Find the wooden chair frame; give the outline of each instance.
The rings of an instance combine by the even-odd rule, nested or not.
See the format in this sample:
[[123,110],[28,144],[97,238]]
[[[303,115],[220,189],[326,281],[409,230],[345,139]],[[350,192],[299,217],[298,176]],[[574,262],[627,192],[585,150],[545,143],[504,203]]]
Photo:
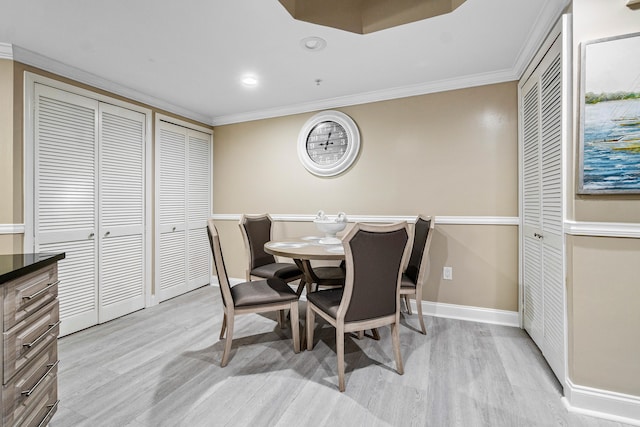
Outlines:
[[234,326],[234,319],[236,315],[251,313],[259,313],[275,311],[281,312],[286,309],[290,309],[290,316],[293,344],[295,353],[300,352],[299,318],[298,299],[289,302],[267,303],[259,305],[244,307],[235,307],[231,292],[231,288],[226,271],[222,254],[219,236],[213,220],[210,218],[207,222],[207,226],[222,296],[223,308],[223,320],[220,335],[220,339],[224,338],[226,331],[226,341],[221,363],[221,368],[227,365],[231,349]]
[[[400,287],[400,295],[403,296],[407,307],[408,314],[412,314],[410,302],[410,297],[413,296],[416,302],[417,313],[421,328],[421,332],[426,335],[426,329],[423,316],[422,303],[423,287],[427,280],[430,265],[429,258],[429,252],[435,228],[435,218],[430,216],[421,215],[417,216],[416,225],[419,220],[430,221],[429,230],[425,244],[425,245],[422,251],[422,256],[418,272],[415,291],[412,289],[404,288]],[[409,246],[409,255],[411,252],[415,238],[415,227],[414,229],[414,233]],[[408,256],[406,262],[409,262]]]
[[405,247],[398,272],[396,287],[396,309],[395,314],[377,318],[353,322],[345,322],[345,316],[351,300],[354,284],[354,270],[352,249],[348,243],[360,230],[375,232],[388,232],[395,231],[405,228],[408,242],[409,230],[407,223],[403,221],[398,223],[386,225],[376,225],[357,223],[343,239],[345,249],[346,265],[346,279],[342,299],[335,319],[308,301],[306,312],[306,331],[307,349],[312,351],[316,313],[336,329],[336,348],[338,364],[339,389],[342,393],[345,389],[345,365],[344,354],[345,334],[352,332],[359,333],[364,330],[376,328],[390,324],[396,369],[401,376],[404,371],[400,348],[399,332],[400,300],[399,288],[402,275],[402,267],[405,263],[409,247],[408,243]]

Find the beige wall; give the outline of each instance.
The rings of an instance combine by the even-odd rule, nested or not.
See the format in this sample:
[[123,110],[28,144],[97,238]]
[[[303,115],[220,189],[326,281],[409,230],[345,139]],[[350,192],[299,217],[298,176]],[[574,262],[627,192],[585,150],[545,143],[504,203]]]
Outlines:
[[[294,214],[315,214],[320,208],[331,215],[343,210],[349,215],[416,215],[420,213],[445,216],[518,216],[517,129],[517,83],[511,82],[341,108],[356,121],[361,133],[361,152],[353,167],[339,177],[319,178],[306,171],[297,159],[297,134],[311,113],[215,127],[214,144],[214,212],[221,214],[257,213]],[[517,226],[448,225],[438,227],[432,246],[433,265],[427,292],[427,297],[433,301],[517,311]],[[240,232],[236,223],[223,225],[218,220],[228,273],[232,277],[244,278],[245,258]],[[454,281],[440,281],[443,265],[453,266]],[[295,235],[300,224],[280,224],[281,229]],[[311,224],[306,224],[309,234],[316,232]]]
[[[640,309],[637,304],[640,299],[639,277],[640,239],[570,236],[567,240],[567,278],[569,337],[569,378],[577,385],[640,396]],[[573,151],[574,178],[577,174],[578,160],[578,114],[580,47],[581,42],[640,31],[640,10],[633,11],[626,7],[626,0],[573,0],[574,95],[574,140]],[[640,196],[575,196],[569,198],[569,217],[579,221],[640,223]]]
[[[16,153],[14,147],[14,128],[13,105],[14,94],[13,77],[13,62],[6,59],[0,59],[0,201],[0,224],[21,224],[21,204],[16,205],[16,201],[21,195],[21,182],[15,179],[14,167],[21,157],[16,158]],[[22,240],[21,235],[0,234],[0,254],[11,253],[20,249]]]
[[573,236],[569,241],[572,251],[573,264],[570,273],[570,295],[571,301],[569,315],[573,322],[569,343],[571,358],[570,377],[575,384],[640,396],[640,309],[638,305],[640,298],[639,280],[640,276],[640,239],[621,239],[613,238]]
[[14,154],[13,145],[13,65],[12,61],[4,59],[0,59],[0,163],[0,194],[8,196],[2,198],[2,202],[0,205],[0,224],[10,224],[14,223],[13,197],[13,158]]

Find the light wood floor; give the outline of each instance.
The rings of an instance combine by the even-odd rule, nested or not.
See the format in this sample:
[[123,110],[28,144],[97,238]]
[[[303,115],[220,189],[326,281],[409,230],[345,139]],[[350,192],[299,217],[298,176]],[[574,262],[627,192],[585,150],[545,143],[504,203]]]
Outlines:
[[[59,339],[59,408],[50,425],[54,427],[73,426],[435,426],[618,426],[622,424],[569,413],[563,408],[558,384],[531,339],[521,329],[426,316],[428,336],[419,335],[416,314],[405,316],[401,330],[401,345],[406,374],[398,376],[395,369],[389,328],[380,329],[381,340],[348,338],[346,344],[346,392],[339,393],[337,383],[334,330],[326,325],[316,331],[316,344],[314,350],[293,354],[289,329],[279,329],[272,314],[237,316],[234,345],[227,368],[219,367],[224,343],[218,339],[222,317],[219,288],[208,286],[156,306]],[[305,302],[299,302],[303,314]]]

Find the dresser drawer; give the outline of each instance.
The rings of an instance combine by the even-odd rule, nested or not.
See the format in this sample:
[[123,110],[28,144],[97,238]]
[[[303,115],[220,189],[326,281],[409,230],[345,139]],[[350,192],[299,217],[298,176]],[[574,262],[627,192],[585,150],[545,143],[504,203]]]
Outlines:
[[58,275],[57,264],[53,264],[19,278],[15,279],[4,285],[3,301],[4,323],[3,331],[7,331],[24,319],[36,312],[41,308],[57,298],[58,292],[58,283],[57,279]]
[[56,342],[59,331],[59,310],[58,301],[55,300],[45,306],[28,318],[21,321],[12,329],[8,332],[4,332],[4,372],[3,383],[5,384],[21,369],[27,365],[52,343],[58,344]]
[[[57,395],[51,391],[57,387],[57,367],[58,363],[56,343],[51,343],[45,350],[41,352],[10,381],[4,387],[2,396],[4,411],[4,426],[24,425],[23,419],[30,418],[29,413],[35,411],[42,412],[43,401],[45,406],[55,403]],[[45,415],[33,419],[42,419]]]

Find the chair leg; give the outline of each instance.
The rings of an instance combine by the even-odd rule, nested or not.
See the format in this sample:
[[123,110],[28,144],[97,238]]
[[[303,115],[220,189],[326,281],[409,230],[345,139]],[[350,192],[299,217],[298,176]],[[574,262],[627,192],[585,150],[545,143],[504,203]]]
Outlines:
[[399,330],[398,323],[392,323],[391,327],[393,346],[395,359],[397,372],[401,375],[404,373],[403,364],[401,356],[400,349]]
[[338,385],[340,393],[345,391],[345,365],[344,354],[345,340],[343,326],[341,328],[339,324],[336,328],[336,347],[338,363]]
[[404,297],[405,302],[407,310],[407,313],[410,315],[412,315],[412,311],[410,303],[410,299],[408,294],[405,294]]
[[306,283],[304,278],[305,277],[301,278],[296,291],[297,296],[300,297],[306,285]]
[[284,329],[285,327],[285,311],[283,310],[279,310],[277,314],[277,319],[280,329]]
[[306,337],[307,342],[306,344],[309,351],[313,349],[313,341],[315,322],[315,314],[310,307],[309,302],[307,302],[306,317]]
[[226,330],[227,318],[226,313],[224,313],[223,316],[223,320],[221,329],[219,339],[223,339],[224,338],[225,330]]
[[225,367],[227,365],[231,349],[232,339],[234,324],[234,316],[229,316],[227,319],[227,329],[225,346],[223,354],[221,363],[221,367]]
[[358,331],[357,333],[357,337],[360,341],[361,340],[364,338],[364,330],[360,331]]
[[300,352],[300,341],[299,318],[299,313],[298,302],[297,300],[291,303],[290,314],[291,320],[290,318],[291,325],[293,344],[295,354]]
[[421,331],[423,335],[426,335],[426,329],[423,317],[421,301],[420,299],[416,297],[416,301],[417,309],[418,316],[421,327]]

